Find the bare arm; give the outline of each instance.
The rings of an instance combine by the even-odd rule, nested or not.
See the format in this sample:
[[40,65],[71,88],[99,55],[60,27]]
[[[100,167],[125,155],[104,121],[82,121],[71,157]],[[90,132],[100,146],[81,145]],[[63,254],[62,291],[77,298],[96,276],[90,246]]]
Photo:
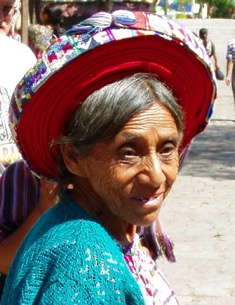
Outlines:
[[214,65],[215,69],[219,68],[218,58],[216,52],[216,50],[214,42],[210,40],[212,45],[212,54],[211,52],[214,61]]
[[8,270],[15,255],[19,246],[26,235],[33,225],[39,218],[43,213],[56,203],[56,198],[53,191],[54,191],[56,184],[48,182],[42,180],[41,183],[40,196],[38,204],[36,206],[25,220],[23,224],[14,232],[3,240],[0,244],[0,272],[6,274],[7,274]]
[[226,77],[225,82],[226,80],[226,85],[230,85],[231,83],[231,79],[233,64],[232,60],[227,60],[226,71]]
[[218,60],[217,55],[215,52],[213,56],[214,59],[215,69],[219,68]]

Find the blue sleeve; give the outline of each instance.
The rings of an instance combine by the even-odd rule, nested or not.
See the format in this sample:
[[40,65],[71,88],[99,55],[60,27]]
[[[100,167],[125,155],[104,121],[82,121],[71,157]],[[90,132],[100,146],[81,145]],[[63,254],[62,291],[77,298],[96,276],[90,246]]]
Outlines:
[[50,279],[48,285],[46,285],[38,303],[40,305],[52,305],[56,304],[61,305],[85,304],[90,305],[104,305],[111,304],[115,301],[115,305],[124,304],[137,305],[141,305],[141,297],[139,293],[138,287],[134,280],[121,256],[119,258],[119,253],[114,256],[110,252],[115,253],[115,249],[109,252],[102,246],[97,245],[92,248],[81,248],[69,253],[64,253],[63,259],[60,262],[60,267],[53,276],[53,280]]
[[[88,230],[83,230],[79,231],[79,238],[74,237],[75,233],[72,229],[70,234],[68,234],[69,227],[60,226],[58,230],[66,230],[66,237],[58,241],[59,234],[54,238],[55,231],[50,232],[50,241],[53,239],[49,246],[45,239],[32,240],[28,239],[14,261],[7,279],[6,288],[4,292],[2,305],[63,305],[87,304],[90,305],[112,304],[119,305],[123,304],[134,305],[140,305],[144,304],[142,295],[138,286],[129,270],[117,245],[106,233],[106,235],[92,227]],[[36,237],[33,230],[30,235]]]

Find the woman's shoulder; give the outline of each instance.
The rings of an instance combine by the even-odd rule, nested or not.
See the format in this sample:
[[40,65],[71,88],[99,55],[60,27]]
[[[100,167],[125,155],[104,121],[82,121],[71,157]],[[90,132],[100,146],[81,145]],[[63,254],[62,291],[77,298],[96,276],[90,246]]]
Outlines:
[[117,243],[109,234],[103,226],[102,226],[84,211],[79,205],[74,202],[70,196],[67,196],[44,214],[34,226],[27,236],[22,245],[22,249],[30,249],[30,251],[38,252],[48,252],[48,249],[52,249],[61,253],[72,253],[77,252],[78,254],[82,252],[83,253],[90,250],[102,253],[108,250],[117,253],[121,251]]
[[[10,270],[10,277],[13,281],[8,281],[7,287],[16,294],[18,288],[24,289],[28,282],[34,282],[31,286],[35,288],[32,294],[37,294],[37,290],[46,285],[44,296],[49,296],[60,288],[60,293],[66,293],[66,297],[73,299],[76,294],[79,299],[85,299],[89,294],[92,300],[87,300],[87,304],[109,304],[115,293],[115,298],[121,299],[115,304],[125,304],[122,300],[131,299],[126,304],[138,304],[141,296],[140,292],[123,258],[122,252],[117,244],[103,227],[82,210],[78,205],[71,200],[66,199],[59,203],[48,211],[39,221],[23,243],[14,261]],[[98,298],[103,299],[108,302],[97,302]],[[105,295],[102,295],[102,291],[105,291]]]

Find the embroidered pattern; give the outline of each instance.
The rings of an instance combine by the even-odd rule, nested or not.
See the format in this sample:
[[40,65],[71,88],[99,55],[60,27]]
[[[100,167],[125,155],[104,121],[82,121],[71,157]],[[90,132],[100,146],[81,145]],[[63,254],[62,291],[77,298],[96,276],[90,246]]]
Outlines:
[[147,252],[141,245],[138,234],[136,234],[134,242],[131,247],[124,255],[125,260],[127,263],[131,272],[139,285],[145,300],[145,305],[177,305],[179,304],[174,292],[170,287],[166,280],[164,276],[158,267],[155,261],[151,258]]

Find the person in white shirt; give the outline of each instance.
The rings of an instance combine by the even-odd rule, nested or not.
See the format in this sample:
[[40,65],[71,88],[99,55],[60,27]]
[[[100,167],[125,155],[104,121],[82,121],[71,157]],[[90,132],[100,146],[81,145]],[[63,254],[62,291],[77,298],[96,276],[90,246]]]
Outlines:
[[14,89],[23,76],[27,71],[36,61],[35,56],[31,50],[28,46],[14,39],[14,27],[20,12],[20,0],[0,0],[0,86],[5,88],[10,96],[12,95]]
[[22,78],[27,71],[33,66],[36,61],[36,58],[34,54],[28,46],[13,39],[5,35],[0,35],[0,86],[5,88],[7,91],[10,98],[15,88],[18,83]]
[[0,162],[6,165],[13,162],[18,159],[20,156],[16,147],[11,137],[11,134],[8,125],[8,110],[11,97],[16,86],[25,74],[36,62],[36,58],[34,54],[28,46],[14,39],[14,29],[20,10],[20,0],[0,0],[0,120]]

